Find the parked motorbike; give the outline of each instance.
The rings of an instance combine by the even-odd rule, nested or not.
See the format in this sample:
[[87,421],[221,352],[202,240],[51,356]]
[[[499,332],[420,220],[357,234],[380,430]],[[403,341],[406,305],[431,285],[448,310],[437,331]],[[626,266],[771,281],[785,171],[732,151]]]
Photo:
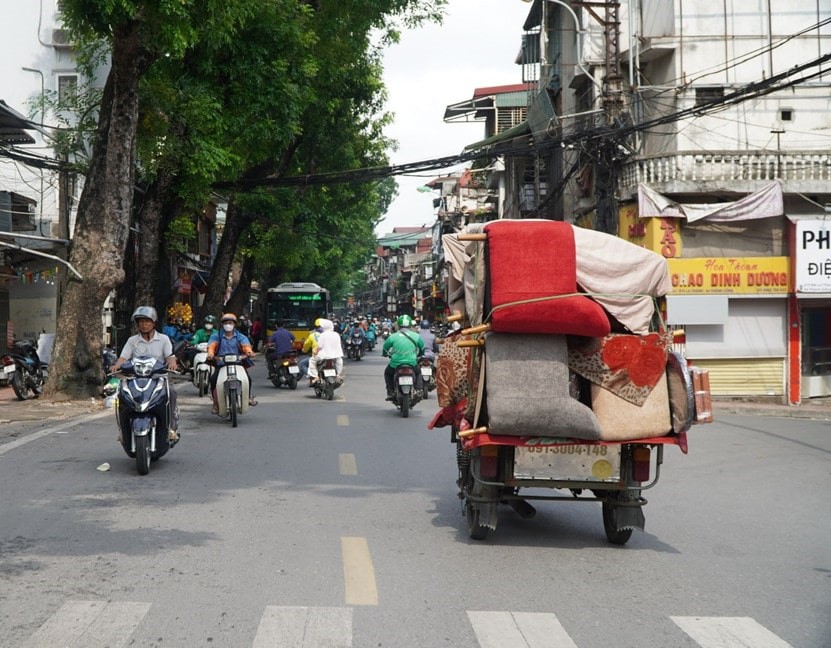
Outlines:
[[245,414],[249,407],[249,380],[243,364],[245,357],[229,354],[215,359],[218,373],[216,387],[218,398],[219,415],[223,417],[228,416],[233,428],[238,426],[238,416]]
[[362,359],[364,352],[364,347],[365,337],[360,333],[352,333],[347,341],[347,357],[351,359],[360,360]]
[[421,395],[424,400],[428,399],[429,392],[436,389],[436,385],[434,365],[433,359],[422,356],[417,363],[421,378]]
[[408,418],[410,409],[418,403],[421,399],[421,393],[418,382],[416,368],[410,365],[401,365],[395,369],[393,381],[394,389],[392,403],[400,410],[402,418]]
[[318,381],[313,384],[315,395],[319,398],[324,397],[328,400],[333,400],[334,396],[334,392],[343,382],[341,377],[337,373],[335,359],[326,359],[318,369]]
[[178,410],[171,412],[167,370],[163,361],[150,357],[136,357],[122,365],[119,372],[121,377],[114,405],[119,432],[119,441],[128,456],[135,459],[139,475],[148,475],[151,462],[159,459],[178,442],[175,434],[168,431],[178,430]]
[[48,376],[47,365],[41,362],[34,342],[27,339],[14,341],[12,352],[4,355],[0,358],[3,373],[11,383],[14,392],[18,400],[26,400],[31,397],[37,398],[41,395],[42,388]]
[[194,363],[192,363],[190,355],[188,351],[193,348],[187,340],[180,340],[173,343],[173,351],[177,361],[178,365],[183,371],[190,372],[193,370]]
[[268,376],[273,385],[278,388],[285,385],[292,390],[296,390],[301,371],[297,359],[297,352],[293,351],[288,354],[276,355],[272,353],[267,353]]
[[200,397],[208,393],[210,389],[210,380],[215,368],[207,362],[207,353],[208,343],[204,342],[196,345],[197,353],[193,356],[192,382],[197,389]]

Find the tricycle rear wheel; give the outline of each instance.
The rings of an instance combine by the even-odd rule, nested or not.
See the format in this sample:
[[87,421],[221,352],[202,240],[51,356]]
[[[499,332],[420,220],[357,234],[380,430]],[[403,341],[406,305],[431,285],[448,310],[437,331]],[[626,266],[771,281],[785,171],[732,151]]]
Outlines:
[[465,501],[465,510],[469,537],[474,540],[483,540],[487,538],[490,530],[489,528],[480,524],[480,509],[468,500]]
[[633,530],[630,528],[621,530],[617,529],[614,521],[615,517],[614,513],[617,506],[612,503],[604,501],[602,504],[603,522],[606,535],[609,542],[616,545],[625,545],[631,537]]

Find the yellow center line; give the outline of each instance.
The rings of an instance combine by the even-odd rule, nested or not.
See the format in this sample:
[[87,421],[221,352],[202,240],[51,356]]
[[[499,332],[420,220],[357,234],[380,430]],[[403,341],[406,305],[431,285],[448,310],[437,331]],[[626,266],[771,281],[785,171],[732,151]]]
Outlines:
[[338,415],[337,418],[337,426],[349,426],[349,419],[347,415]]
[[354,454],[348,453],[339,454],[339,471],[341,475],[357,475],[356,459]]
[[350,605],[378,605],[378,597],[374,570],[366,539],[362,537],[341,537],[341,542],[345,589],[345,604]]

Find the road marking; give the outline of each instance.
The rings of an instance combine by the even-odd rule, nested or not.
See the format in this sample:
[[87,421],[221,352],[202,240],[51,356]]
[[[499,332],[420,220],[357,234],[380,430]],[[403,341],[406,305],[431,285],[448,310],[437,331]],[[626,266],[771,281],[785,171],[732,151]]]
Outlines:
[[36,440],[57,432],[62,432],[69,428],[75,427],[83,423],[108,416],[114,416],[113,411],[106,411],[93,414],[80,419],[67,422],[48,428],[44,429],[8,443],[0,445],[0,456],[16,448]]
[[334,648],[350,648],[352,644],[352,609],[331,607],[293,607],[267,606],[261,619],[252,648],[316,648],[323,646]]
[[354,454],[348,453],[339,454],[339,471],[341,475],[347,475],[352,476],[357,475],[356,459]]
[[349,426],[349,420],[348,415],[338,415],[337,418],[337,426]]
[[362,537],[341,537],[341,542],[345,589],[345,601],[347,605],[378,605],[378,597],[374,570],[366,539]]
[[526,613],[502,611],[467,611],[468,616],[479,644],[481,648],[578,648],[553,613]]
[[71,646],[84,646],[84,648],[118,648],[126,645],[132,634],[151,607],[151,603],[134,602],[73,601],[68,601],[43,624],[28,640],[25,646],[32,648],[47,648]]
[[746,648],[750,646],[763,646],[767,648],[792,648],[790,644],[784,641],[753,619],[748,617],[688,617],[672,616],[671,619],[686,633],[703,648]]

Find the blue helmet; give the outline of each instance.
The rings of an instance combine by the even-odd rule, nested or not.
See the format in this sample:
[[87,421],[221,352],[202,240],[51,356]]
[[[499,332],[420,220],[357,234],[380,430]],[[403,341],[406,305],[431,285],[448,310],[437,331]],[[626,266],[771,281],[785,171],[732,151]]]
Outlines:
[[420,327],[423,329],[429,329],[430,327],[430,322],[427,320],[425,319],[421,321]]

